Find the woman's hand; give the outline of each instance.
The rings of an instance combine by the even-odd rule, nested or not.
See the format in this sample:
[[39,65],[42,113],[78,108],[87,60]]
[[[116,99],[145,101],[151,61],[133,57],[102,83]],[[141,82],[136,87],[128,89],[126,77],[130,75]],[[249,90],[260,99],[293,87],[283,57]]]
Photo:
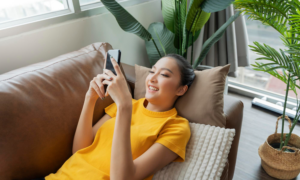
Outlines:
[[92,99],[93,100],[97,100],[99,96],[102,100],[105,98],[105,91],[104,86],[102,82],[104,80],[112,80],[112,78],[107,75],[103,73],[101,74],[99,74],[90,81],[90,85],[88,90],[86,94],[86,98]]
[[128,105],[132,103],[132,98],[131,94],[128,89],[126,79],[121,71],[120,67],[119,66],[114,58],[111,58],[114,69],[115,70],[117,75],[116,75],[111,71],[107,69],[104,69],[104,73],[113,78],[112,79],[110,82],[108,79],[105,79],[102,83],[108,85],[106,91],[106,95],[108,95],[109,94],[114,101],[117,105],[117,106]]

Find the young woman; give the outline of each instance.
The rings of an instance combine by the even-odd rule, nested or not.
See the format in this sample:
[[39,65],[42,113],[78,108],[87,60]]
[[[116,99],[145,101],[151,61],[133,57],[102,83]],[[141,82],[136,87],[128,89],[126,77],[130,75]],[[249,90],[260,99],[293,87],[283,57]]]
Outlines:
[[[156,172],[172,162],[183,162],[185,159],[186,146],[190,138],[190,129],[188,120],[178,115],[174,104],[179,97],[185,94],[194,79],[195,75],[194,71],[191,66],[182,56],[175,54],[168,54],[157,61],[150,71],[145,81],[147,90],[144,98],[138,100],[132,99],[131,95],[127,87],[126,80],[115,60],[112,60],[117,75],[113,74],[110,70],[105,69],[103,74],[99,74],[90,82],[90,86],[86,94],[84,103],[76,131],[73,144],[73,154],[55,174],[52,173],[44,178],[47,180],[67,180],[76,179],[80,180],[84,179],[95,180],[140,180],[145,179],[150,180]],[[92,128],[93,111],[96,102],[99,97],[102,99],[109,95],[115,102],[104,109],[106,113]],[[104,84],[108,85],[105,94],[103,86]]]

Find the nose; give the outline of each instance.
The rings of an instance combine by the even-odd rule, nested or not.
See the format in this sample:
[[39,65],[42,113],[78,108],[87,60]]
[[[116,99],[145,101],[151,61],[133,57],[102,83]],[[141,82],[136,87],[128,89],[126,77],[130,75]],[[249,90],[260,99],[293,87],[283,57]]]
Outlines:
[[157,82],[157,74],[156,73],[152,73],[154,74],[150,76],[150,82]]

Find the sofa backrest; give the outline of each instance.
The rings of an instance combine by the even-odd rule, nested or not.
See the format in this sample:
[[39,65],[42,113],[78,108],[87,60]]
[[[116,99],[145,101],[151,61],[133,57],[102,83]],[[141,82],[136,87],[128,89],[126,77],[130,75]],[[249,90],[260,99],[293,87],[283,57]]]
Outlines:
[[[98,74],[103,72],[103,66],[105,59],[105,55],[108,50],[114,48],[108,43],[94,43],[79,50],[62,55],[50,60],[34,64],[18,69],[0,75],[0,179],[29,179],[44,176],[58,170],[61,166],[72,154],[72,150],[73,140],[84,101],[85,95],[88,89],[90,81]],[[113,102],[111,98],[107,98],[101,102],[97,101],[94,112],[93,121],[93,126],[104,113],[103,108]]]
[[[98,74],[103,72],[103,67],[106,53],[109,49],[113,49],[109,43],[97,42],[80,49],[57,57],[50,60],[34,64],[8,72],[0,76],[0,180],[23,179],[31,179],[44,176],[57,171],[72,154],[72,150],[73,140],[84,101],[85,94],[88,89],[90,81]],[[240,101],[228,96],[224,96],[224,112],[226,116],[226,128],[236,128],[236,134],[228,157],[229,161],[228,180],[232,179],[234,171],[239,141],[243,113],[243,105]],[[113,103],[112,99],[109,97],[103,100],[98,99],[95,106],[93,118],[93,125],[104,115],[104,108]],[[122,63],[121,67],[126,76],[132,95],[135,87],[135,75],[134,66],[129,65]]]

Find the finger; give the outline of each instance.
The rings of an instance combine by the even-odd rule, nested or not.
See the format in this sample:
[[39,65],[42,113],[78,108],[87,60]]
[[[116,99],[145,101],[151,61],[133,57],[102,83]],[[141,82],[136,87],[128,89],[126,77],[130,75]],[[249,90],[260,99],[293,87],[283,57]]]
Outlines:
[[98,74],[95,78],[94,77],[95,81],[99,87],[102,94],[103,96],[105,93],[105,89],[102,83],[102,82],[104,79],[111,80],[112,80],[112,77],[109,76],[105,74]]
[[101,83],[104,79],[110,80],[113,78],[109,76],[108,75],[103,73],[104,74],[99,74],[95,77],[100,80]]
[[102,95],[99,88],[95,82],[94,79],[91,83],[91,87],[95,90],[99,97],[102,98]]
[[105,74],[106,74],[111,77],[113,78],[117,77],[116,76],[112,71],[108,69],[104,69]]
[[121,75],[121,71],[119,66],[115,59],[113,57],[111,58],[113,66],[116,72],[117,76]]
[[109,92],[109,86],[113,83],[111,81],[105,80],[101,83],[109,85],[107,86],[105,96],[108,96],[109,95],[108,90]]
[[[109,86],[112,84],[112,81],[105,80],[101,82],[103,83],[101,84],[105,84]],[[108,88],[108,87],[107,86],[107,88]]]
[[105,92],[105,91],[104,87],[102,83],[98,78],[94,77],[94,80],[97,86],[101,93],[101,96],[98,97],[102,98],[104,96]]

